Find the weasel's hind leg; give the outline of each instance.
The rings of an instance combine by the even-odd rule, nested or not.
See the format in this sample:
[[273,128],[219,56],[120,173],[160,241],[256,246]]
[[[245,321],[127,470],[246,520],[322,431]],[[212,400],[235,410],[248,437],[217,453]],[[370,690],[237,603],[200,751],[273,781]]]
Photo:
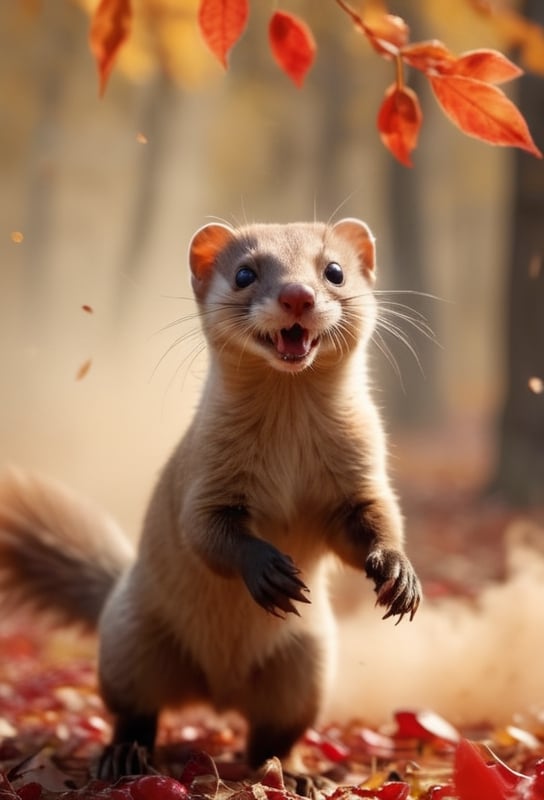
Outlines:
[[314,724],[323,699],[323,656],[320,643],[308,634],[297,634],[289,644],[283,643],[281,649],[260,666],[254,669],[247,686],[246,706],[243,710],[249,722],[247,752],[248,762],[252,768],[258,767],[271,757],[286,758],[294,745],[308,727]]
[[193,700],[204,700],[209,698],[205,677],[178,645],[165,637],[155,641],[155,647],[142,647],[145,638],[136,637],[129,658],[120,662],[125,665],[124,674],[108,671],[107,662],[101,666],[101,691],[107,706],[116,716],[111,744],[105,750],[98,765],[98,775],[101,779],[116,780],[125,775],[153,773],[152,758],[157,731],[159,711],[166,706],[183,705]]
[[97,778],[114,781],[124,776],[154,773],[155,771],[151,765],[149,760],[154,748],[158,724],[158,714],[134,714],[125,713],[118,715],[116,720],[111,744],[104,748],[99,760],[97,768]]
[[118,595],[105,611],[101,627],[100,652],[100,688],[105,704],[116,717],[112,742],[106,750],[99,764],[99,777],[115,779],[125,774],[135,774],[153,771],[147,762],[154,749],[159,712],[166,706],[181,706],[192,701],[207,700],[209,696],[207,681],[203,672],[184,649],[182,643],[156,618],[133,605],[126,604],[120,590]]

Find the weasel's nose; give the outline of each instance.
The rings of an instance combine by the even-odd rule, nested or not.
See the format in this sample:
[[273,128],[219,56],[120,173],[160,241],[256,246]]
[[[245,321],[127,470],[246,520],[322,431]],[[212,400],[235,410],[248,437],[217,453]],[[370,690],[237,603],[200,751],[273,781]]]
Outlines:
[[287,311],[299,317],[306,311],[311,310],[315,304],[315,292],[311,287],[303,284],[295,283],[291,283],[283,286],[278,297],[279,304]]

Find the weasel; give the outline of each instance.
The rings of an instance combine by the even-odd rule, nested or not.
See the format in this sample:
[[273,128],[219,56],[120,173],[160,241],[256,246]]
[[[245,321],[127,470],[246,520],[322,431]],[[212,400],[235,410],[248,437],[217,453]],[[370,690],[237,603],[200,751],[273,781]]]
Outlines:
[[[368,390],[366,374],[367,345],[375,323],[375,241],[366,224],[353,218],[334,223],[258,224],[237,228],[211,223],[196,232],[188,249],[192,284],[209,350],[209,367],[202,396],[191,424],[161,473],[146,514],[137,555],[113,523],[59,486],[17,471],[0,481],[0,581],[4,605],[25,604],[54,612],[66,622],[82,622],[99,630],[99,679],[102,696],[115,719],[112,747],[128,754],[132,743],[151,751],[155,737],[161,708],[205,700],[218,710],[237,709],[248,721],[247,759],[254,768],[273,756],[286,757],[297,739],[315,722],[334,675],[334,622],[327,590],[327,565],[330,554],[363,571],[372,580],[385,616],[413,617],[420,600],[420,584],[403,548],[403,520],[386,471],[386,449],[381,422]],[[116,771],[138,770],[129,756]]]

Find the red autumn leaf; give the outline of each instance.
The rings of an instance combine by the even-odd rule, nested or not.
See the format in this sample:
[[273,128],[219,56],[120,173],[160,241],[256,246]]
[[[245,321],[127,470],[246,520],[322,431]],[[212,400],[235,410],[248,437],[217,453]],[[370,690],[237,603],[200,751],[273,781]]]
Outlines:
[[493,762],[489,763],[485,760],[476,744],[463,738],[457,746],[454,764],[454,782],[456,793],[460,800],[504,800],[512,795],[513,790],[516,786],[525,781],[525,777],[508,769],[501,763]]
[[[496,770],[505,784],[512,793],[515,790],[521,790],[521,787],[527,787],[531,784],[532,778],[514,770],[506,763],[499,758],[487,744],[480,745],[485,753],[485,750],[489,755],[491,768]],[[518,791],[518,795],[522,795],[522,791]],[[527,793],[523,793],[524,798]]]
[[89,38],[90,48],[97,62],[99,77],[99,88],[101,96],[104,91],[116,57],[120,47],[128,37],[130,31],[132,11],[131,6],[131,0],[100,0],[91,21]]
[[452,74],[464,76],[492,84],[505,82],[520,76],[524,71],[498,51],[485,49],[479,49],[462,54],[454,63],[451,70]]
[[414,91],[408,87],[399,88],[394,84],[387,89],[384,100],[379,111],[377,122],[378,129],[383,143],[398,160],[406,166],[412,166],[410,155],[412,150],[416,147],[422,120],[422,114],[418,98]]
[[363,29],[365,34],[374,48],[381,55],[390,56],[396,56],[401,48],[407,44],[409,37],[409,27],[402,18],[393,15],[380,13],[380,14],[367,15],[364,20]]
[[395,719],[397,726],[397,730],[395,736],[398,738],[414,738],[423,741],[433,741],[437,739],[453,743],[457,743],[460,738],[459,734],[455,728],[442,717],[434,712],[426,710],[422,710],[417,712],[403,711],[399,711],[395,713]]
[[191,788],[195,782],[198,786],[198,794],[213,797],[217,796],[220,781],[216,765],[212,758],[205,751],[194,751],[185,764],[178,781],[185,786]]
[[311,31],[305,22],[293,15],[285,12],[276,11],[271,18],[269,26],[269,41],[272,53],[279,66],[300,89],[306,76],[313,63],[316,50],[316,44]]
[[431,70],[440,72],[456,61],[454,54],[441,42],[437,40],[429,40],[404,46],[401,50],[402,59],[408,64],[413,67],[424,72]]
[[465,133],[495,145],[519,147],[540,158],[542,154],[533,141],[524,118],[514,104],[496,87],[475,79],[456,75],[428,76],[437,100],[448,117]]
[[227,56],[230,50],[240,37],[245,29],[249,13],[248,0],[201,0],[198,15],[198,24],[204,40],[212,52],[220,61],[225,68],[227,67]]

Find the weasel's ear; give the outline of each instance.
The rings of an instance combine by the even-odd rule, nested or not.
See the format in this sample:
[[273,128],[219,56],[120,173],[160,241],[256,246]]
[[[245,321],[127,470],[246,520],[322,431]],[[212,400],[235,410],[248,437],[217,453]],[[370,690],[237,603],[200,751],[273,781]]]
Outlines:
[[192,275],[192,286],[197,298],[202,297],[213,271],[217,255],[234,237],[234,229],[226,225],[218,223],[211,223],[202,227],[194,234],[189,247],[189,262]]
[[375,240],[373,235],[367,225],[363,222],[355,218],[346,218],[333,225],[333,231],[337,234],[346,239],[353,245],[359,256],[361,265],[366,273],[373,279],[375,270]]

